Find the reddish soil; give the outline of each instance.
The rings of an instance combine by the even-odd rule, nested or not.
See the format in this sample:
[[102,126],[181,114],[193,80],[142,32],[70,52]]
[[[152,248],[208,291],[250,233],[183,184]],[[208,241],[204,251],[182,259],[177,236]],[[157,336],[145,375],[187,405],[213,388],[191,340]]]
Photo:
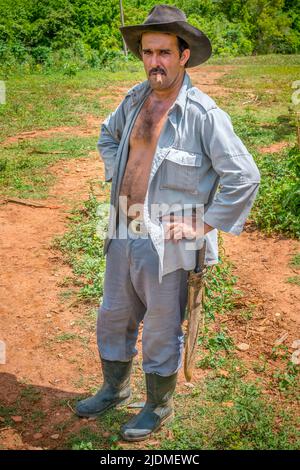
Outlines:
[[80,126],[75,127],[69,126],[54,127],[46,129],[36,129],[32,131],[25,131],[13,136],[9,137],[2,142],[1,146],[6,146],[20,141],[29,140],[37,138],[42,138],[46,139],[54,135],[64,134],[76,136],[81,137],[85,137],[89,135],[95,135],[99,129],[100,124],[99,119],[93,116],[88,115],[83,117],[84,123]]
[[[278,236],[269,237],[253,229],[251,223],[246,223],[244,230],[241,235],[236,237],[223,232],[225,253],[234,266],[233,272],[238,276],[237,288],[243,292],[234,310],[221,320],[226,322],[230,334],[236,344],[246,343],[250,346],[248,351],[239,353],[243,359],[255,362],[263,354],[272,365],[271,353],[276,341],[284,338],[283,343],[288,349],[290,355],[293,351],[291,347],[293,341],[300,338],[300,319],[299,312],[300,290],[298,285],[287,282],[289,278],[299,274],[299,270],[295,269],[289,264],[294,254],[299,253],[300,241]],[[253,308],[251,321],[244,321],[242,313]],[[276,368],[277,363],[273,362]]]
[[[103,166],[95,151],[90,156],[75,160],[61,161],[48,168],[57,178],[47,200],[39,201],[45,205],[58,207],[54,209],[32,207],[9,203],[0,205],[1,233],[0,257],[2,267],[0,290],[1,301],[0,328],[0,339],[5,341],[7,349],[7,363],[0,366],[0,406],[16,408],[15,415],[21,414],[22,421],[13,425],[7,423],[0,410],[0,449],[60,449],[70,433],[77,432],[87,421],[76,418],[72,411],[72,400],[90,392],[90,387],[97,387],[101,381],[101,376],[94,330],[84,322],[92,306],[76,301],[76,292],[69,297],[62,297],[62,293],[70,286],[65,278],[73,276],[70,267],[64,262],[62,254],[52,247],[52,238],[67,231],[68,218],[71,208],[80,206],[87,197],[91,182],[103,179]],[[239,303],[229,315],[221,317],[216,313],[216,328],[223,322],[237,344],[243,342],[249,344],[249,350],[237,354],[250,363],[264,353],[271,361],[270,354],[275,340],[288,333],[284,343],[289,347],[294,339],[299,339],[299,287],[285,281],[296,273],[289,265],[292,255],[300,252],[300,241],[277,236],[267,237],[247,224],[244,231],[239,237],[223,234],[226,255],[235,264],[234,271],[238,278],[238,288],[244,290]],[[224,67],[207,66],[202,73],[201,69],[191,74],[199,87],[215,96],[228,92],[214,83],[224,72]],[[62,128],[26,133],[6,140],[5,146],[22,138],[46,137],[61,132],[92,134],[97,139],[99,124],[92,116],[87,123],[80,128]],[[134,384],[142,379],[141,353],[135,363]],[[178,391],[188,394],[190,390],[181,370]],[[252,319],[246,322],[242,319],[241,312],[253,308]],[[202,369],[195,369],[194,383],[200,381],[206,373]],[[143,399],[139,387],[135,384],[135,397],[137,401]],[[37,425],[36,416],[42,410],[45,418]],[[62,340],[63,334],[73,334],[72,340]],[[138,346],[140,350],[141,339],[139,335]]]
[[264,147],[262,147],[259,149],[261,153],[275,153],[279,152],[284,148],[288,146],[289,146],[289,142],[283,141],[279,142],[277,142],[272,144],[272,145]]

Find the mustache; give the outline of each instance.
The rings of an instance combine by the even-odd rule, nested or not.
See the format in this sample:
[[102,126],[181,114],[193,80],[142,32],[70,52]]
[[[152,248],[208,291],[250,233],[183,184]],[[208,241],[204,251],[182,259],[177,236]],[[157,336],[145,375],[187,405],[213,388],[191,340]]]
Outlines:
[[165,70],[159,67],[157,67],[152,69],[151,69],[149,73],[149,75],[153,74],[158,73],[165,75],[166,75],[165,71],[163,71]]

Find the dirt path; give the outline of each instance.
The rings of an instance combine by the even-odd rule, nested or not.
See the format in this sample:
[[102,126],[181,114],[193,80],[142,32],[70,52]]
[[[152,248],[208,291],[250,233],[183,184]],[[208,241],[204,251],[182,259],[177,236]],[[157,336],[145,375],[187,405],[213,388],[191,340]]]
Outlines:
[[[300,338],[300,318],[299,314],[300,296],[299,286],[287,282],[288,278],[295,276],[296,270],[289,264],[292,258],[300,249],[299,241],[277,236],[268,237],[257,231],[252,231],[251,224],[247,223],[241,235],[236,237],[223,232],[224,247],[227,256],[234,264],[234,272],[238,277],[237,288],[242,291],[241,302],[234,311],[227,316],[229,331],[236,344],[243,343],[249,344],[249,350],[240,354],[246,360],[253,362],[263,355],[269,360],[270,365],[276,368],[278,364],[271,360],[272,349],[278,341],[282,340],[281,344],[286,346],[291,355],[293,351],[291,347],[293,341]],[[244,321],[240,311],[253,313],[250,321]]]
[[[83,305],[69,307],[74,298],[63,300],[60,295],[64,289],[61,285],[66,277],[71,275],[71,269],[63,263],[62,256],[51,248],[51,243],[55,235],[62,234],[66,229],[69,210],[87,197],[89,180],[103,177],[102,166],[96,155],[91,158],[59,162],[49,169],[57,176],[57,183],[53,188],[47,201],[41,201],[46,205],[59,204],[59,209],[33,208],[10,203],[0,208],[2,242],[0,253],[2,266],[6,268],[1,278],[0,295],[2,299],[0,321],[1,339],[5,341],[7,346],[7,364],[1,366],[0,397],[9,405],[13,405],[29,383],[40,391],[41,398],[38,408],[43,410],[47,416],[47,424],[41,430],[43,446],[52,447],[56,441],[46,443],[44,437],[55,434],[55,426],[69,417],[72,413],[69,409],[57,415],[48,408],[54,407],[57,400],[83,392],[82,373],[89,370],[87,385],[91,384],[98,374],[97,357],[93,332],[90,332],[91,347],[84,347],[78,338],[82,329],[76,322],[85,317],[86,309]],[[24,433],[22,445],[17,435],[16,448],[35,445],[34,428]],[[7,430],[8,443],[5,430],[0,433],[0,441],[4,447],[15,448],[14,440],[11,436],[11,430]],[[61,341],[65,333],[76,335],[72,341]]]
[[[88,195],[90,181],[103,178],[103,167],[96,152],[89,157],[76,160],[60,161],[48,169],[58,178],[47,200],[41,201],[46,205],[58,205],[57,209],[27,207],[14,204],[0,205],[1,239],[0,253],[2,270],[0,289],[1,302],[0,323],[0,339],[7,343],[7,363],[0,366],[0,404],[10,410],[15,409],[15,427],[7,426],[2,412],[0,423],[0,447],[8,449],[59,448],[69,432],[75,432],[87,422],[74,417],[69,400],[89,391],[91,387],[97,387],[101,379],[94,329],[86,326],[84,321],[90,309],[86,305],[73,303],[74,297],[61,298],[71,269],[64,264],[61,254],[51,248],[52,237],[65,232],[70,209],[80,204]],[[267,238],[248,227],[239,238],[224,234],[224,242],[226,253],[236,266],[235,271],[239,279],[239,285],[244,291],[244,305],[255,303],[255,310],[251,326],[244,327],[236,314],[227,318],[229,330],[237,341],[250,343],[249,351],[240,355],[258,356],[261,352],[269,350],[275,340],[284,332],[288,333],[287,342],[299,338],[299,311],[299,287],[286,283],[286,278],[294,273],[288,264],[292,255],[300,250],[299,242],[278,237]],[[228,92],[214,82],[224,73],[224,67],[207,66],[204,73],[198,71],[191,73],[196,85],[215,96]],[[24,134],[20,138],[33,138],[67,131],[63,128]],[[95,135],[96,142],[99,127],[91,117],[88,126],[79,128],[81,133]],[[188,394],[190,389],[186,386],[182,371],[178,390]],[[136,363],[135,378],[142,375],[140,353]],[[194,381],[199,380],[205,373],[198,368]],[[17,140],[21,136],[14,136],[6,145]],[[140,336],[137,344],[140,349],[141,343]],[[76,133],[79,129],[73,128],[71,132]],[[143,398],[136,392],[136,398]]]

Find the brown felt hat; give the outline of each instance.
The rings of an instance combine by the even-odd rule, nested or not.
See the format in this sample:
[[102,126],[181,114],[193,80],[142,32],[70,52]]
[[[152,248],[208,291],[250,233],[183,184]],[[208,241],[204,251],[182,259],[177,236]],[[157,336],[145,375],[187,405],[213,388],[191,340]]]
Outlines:
[[211,56],[212,50],[210,41],[206,35],[200,30],[194,27],[187,22],[186,16],[183,11],[175,7],[167,5],[158,5],[154,6],[143,24],[131,26],[126,26],[119,28],[130,51],[141,60],[142,60],[139,48],[140,44],[140,40],[143,33],[152,31],[154,32],[171,33],[185,40],[188,45],[191,52],[187,67],[194,67],[206,61]]

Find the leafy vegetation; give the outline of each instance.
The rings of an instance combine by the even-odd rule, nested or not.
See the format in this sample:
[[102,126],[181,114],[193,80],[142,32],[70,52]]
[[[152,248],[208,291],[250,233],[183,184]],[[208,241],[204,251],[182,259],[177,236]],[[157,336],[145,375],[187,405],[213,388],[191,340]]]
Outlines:
[[[89,198],[84,204],[82,208],[74,210],[71,216],[70,229],[67,233],[55,240],[55,245],[61,249],[65,254],[68,261],[72,266],[75,275],[82,280],[82,286],[78,294],[79,298],[86,301],[94,301],[99,299],[102,294],[105,266],[105,260],[103,255],[104,235],[106,228],[108,216],[108,207],[106,203],[100,204],[93,192],[91,192]],[[109,183],[102,183],[103,189]]]
[[[0,0],[0,60],[2,72],[8,74],[15,67],[23,70],[62,69],[67,76],[75,75],[79,69],[90,67],[95,68],[111,67],[116,63],[124,65],[127,61],[122,54],[122,39],[119,29],[120,23],[119,0],[50,0],[46,2],[39,0],[29,0],[25,3],[20,0]],[[184,10],[190,23],[204,31],[212,41],[214,56],[233,56],[255,54],[278,53],[289,54],[299,52],[300,42],[300,26],[299,5],[291,0],[278,0],[270,2],[266,0],[250,0],[246,2],[242,0],[178,0],[175,5]],[[124,0],[125,24],[137,24],[142,23],[150,10],[157,2],[153,0]],[[164,0],[168,4],[173,4],[173,0]],[[134,59],[129,53],[129,61]]]
[[275,159],[273,154],[264,155],[259,161],[259,165],[262,173],[262,179],[258,196],[256,202],[255,210],[253,210],[253,218],[259,227],[269,233],[277,231],[285,233],[298,238],[300,237],[300,149],[297,147],[293,147],[280,153]]
[[274,232],[287,234],[292,237],[300,238],[300,153],[299,146],[295,145],[297,130],[295,118],[296,107],[292,107],[291,100],[293,89],[293,84],[298,78],[299,63],[297,55],[292,56],[286,61],[287,57],[270,55],[262,57],[256,57],[254,63],[250,64],[249,58],[243,57],[227,62],[233,65],[233,70],[219,81],[232,90],[228,96],[220,99],[218,104],[226,109],[231,116],[234,128],[254,157],[261,173],[261,182],[257,198],[251,212],[251,218],[260,229],[268,233]]

